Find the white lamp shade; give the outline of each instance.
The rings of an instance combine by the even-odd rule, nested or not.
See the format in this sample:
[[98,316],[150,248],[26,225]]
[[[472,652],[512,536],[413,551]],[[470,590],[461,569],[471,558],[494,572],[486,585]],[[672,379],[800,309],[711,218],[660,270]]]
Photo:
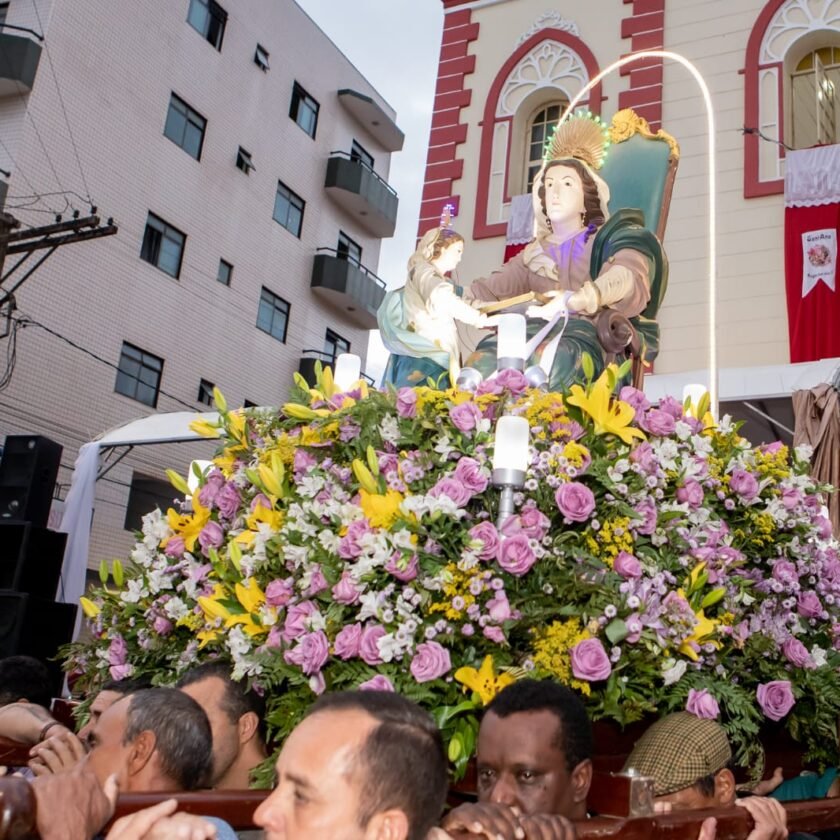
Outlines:
[[526,471],[530,462],[529,444],[530,430],[528,420],[524,417],[506,415],[498,419],[495,429],[495,442],[493,460],[493,470],[507,470]]
[[190,465],[187,477],[187,484],[191,496],[198,490],[200,483],[200,478],[196,473],[196,469],[203,478],[209,471],[213,469],[214,465],[212,461],[200,460],[193,460]]
[[335,363],[333,378],[336,386],[342,391],[347,391],[360,379],[361,371],[361,360],[359,356],[345,353],[337,356]]
[[524,359],[526,348],[526,320],[523,315],[507,313],[498,316],[497,349],[497,359]]

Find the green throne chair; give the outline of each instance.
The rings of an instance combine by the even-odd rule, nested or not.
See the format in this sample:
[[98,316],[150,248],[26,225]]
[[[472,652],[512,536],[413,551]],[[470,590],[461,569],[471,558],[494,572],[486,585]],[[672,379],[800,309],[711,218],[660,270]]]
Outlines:
[[[652,132],[647,121],[630,109],[623,109],[615,114],[610,125],[611,147],[600,173],[610,188],[610,216],[633,213],[636,221],[661,242],[664,237],[671,197],[680,154],[676,140],[664,131]],[[652,265],[650,297],[648,305],[642,314],[629,320],[615,312],[608,311],[598,324],[600,341],[604,347],[614,352],[618,360],[629,355],[633,360],[633,384],[641,389],[645,364],[651,364],[658,354],[660,343],[660,332],[656,318],[667,289],[668,275],[667,260],[662,252],[661,260]],[[593,253],[593,264],[597,259],[600,264],[609,254]]]

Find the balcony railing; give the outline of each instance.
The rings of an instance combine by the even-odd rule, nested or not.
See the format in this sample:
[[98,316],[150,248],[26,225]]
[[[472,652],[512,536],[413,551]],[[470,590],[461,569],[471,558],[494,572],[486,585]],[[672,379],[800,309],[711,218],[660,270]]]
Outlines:
[[318,248],[314,259],[311,283],[313,292],[342,312],[347,319],[355,325],[367,329],[376,328],[376,313],[385,295],[385,282],[370,270],[350,257],[345,253],[333,248]]
[[398,205],[397,193],[367,164],[348,153],[340,151],[332,151],[328,161],[325,188],[330,197],[373,235],[382,238],[390,237],[394,234]]
[[[320,361],[323,367],[335,368],[335,358],[332,354],[322,351],[311,349],[305,349],[300,360],[298,371],[312,388],[316,383],[315,368],[316,362]],[[367,381],[369,385],[374,385],[374,379],[363,372],[360,377]]]

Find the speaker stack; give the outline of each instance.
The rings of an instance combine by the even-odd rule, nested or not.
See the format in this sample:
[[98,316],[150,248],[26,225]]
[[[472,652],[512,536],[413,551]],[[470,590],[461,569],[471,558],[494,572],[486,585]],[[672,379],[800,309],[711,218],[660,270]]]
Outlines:
[[67,535],[46,528],[62,452],[60,445],[43,436],[6,436],[0,467],[0,657],[22,654],[33,656],[46,662],[53,678],[55,695],[60,692],[63,677],[59,663],[49,661],[57,655],[58,648],[72,640],[77,606],[55,602]]

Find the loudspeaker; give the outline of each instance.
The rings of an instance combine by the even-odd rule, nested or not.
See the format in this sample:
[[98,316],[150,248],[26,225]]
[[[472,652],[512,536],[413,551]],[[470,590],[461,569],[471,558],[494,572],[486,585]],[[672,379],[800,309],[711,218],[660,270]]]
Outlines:
[[0,589],[14,590],[49,599],[54,599],[61,572],[67,535],[26,523],[20,523],[0,520]]
[[0,520],[30,522],[41,527],[46,527],[63,447],[59,444],[42,436],[6,436],[0,467]]
[[25,593],[0,590],[0,658],[13,655],[28,655],[44,661],[50,672],[53,682],[53,695],[59,696],[63,680],[63,674],[59,663],[50,661],[57,655],[59,647],[72,641],[77,608],[74,604],[59,603],[29,595]]

